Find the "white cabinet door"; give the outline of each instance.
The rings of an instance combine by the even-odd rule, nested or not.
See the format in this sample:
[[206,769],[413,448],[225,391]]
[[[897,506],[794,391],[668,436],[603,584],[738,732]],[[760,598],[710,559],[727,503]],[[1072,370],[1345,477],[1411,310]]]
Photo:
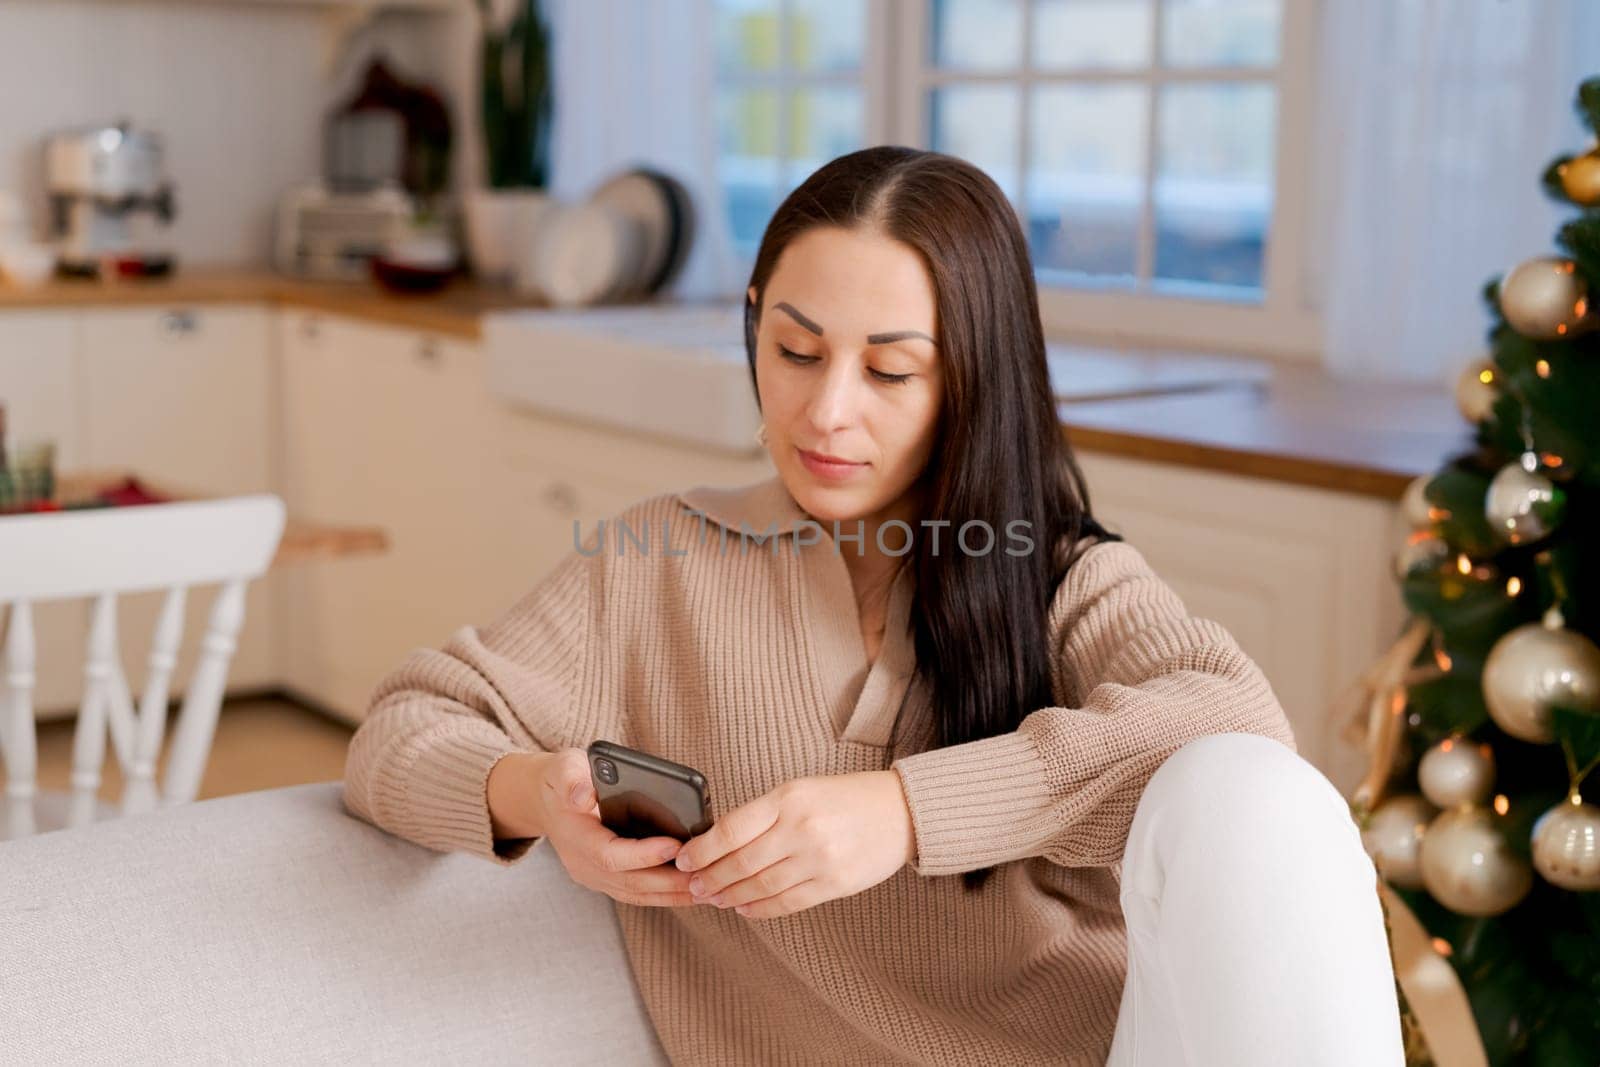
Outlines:
[[631,504],[655,494],[702,485],[741,485],[767,477],[775,471],[764,450],[745,458],[639,436],[501,403],[495,414],[493,463],[497,505],[503,508],[495,552],[508,583],[502,598],[506,607],[575,547],[574,536],[586,537],[600,520],[614,517]]
[[1335,702],[1397,636],[1404,614],[1390,564],[1396,541],[1396,506],[1384,500],[1080,451],[1079,455],[1095,516],[1139,548],[1154,569],[1179,595],[1190,613],[1222,623],[1263,670],[1291,720],[1299,751],[1347,793],[1359,779],[1365,756],[1338,738],[1349,709]]
[[406,330],[377,326],[297,310],[280,316],[279,339],[284,361],[284,484],[291,512],[314,521],[381,526],[392,541],[388,553],[301,564],[285,570],[286,681],[290,688],[349,721],[360,721],[374,685],[415,647],[443,645],[457,627],[484,618],[500,600],[500,586],[485,547],[490,530],[484,493],[484,445],[489,407],[478,346]]
[[[269,310],[254,306],[98,308],[80,312],[78,329],[83,421],[83,466],[127,468],[158,482],[209,495],[271,491],[277,486],[272,455],[275,396]],[[230,667],[228,689],[235,692],[274,687],[279,678],[276,632],[277,577],[271,574],[249,585],[245,620]],[[124,597],[119,614],[123,660],[134,685],[142,679],[162,594],[155,592]],[[184,639],[174,689],[186,690],[217,589],[197,590],[188,601]]]
[[6,438],[9,445],[40,437],[55,442],[57,467],[74,467],[80,462],[80,429],[77,324],[72,313],[44,311],[8,311],[0,314],[0,403],[6,410]]
[[[17,310],[0,313],[0,402],[6,409],[6,435],[9,446],[31,439],[48,439],[55,443],[58,470],[81,464],[77,319],[71,312]],[[78,603],[39,604],[34,611],[38,663],[35,700],[46,718],[76,703],[81,691],[81,664],[87,613]]]

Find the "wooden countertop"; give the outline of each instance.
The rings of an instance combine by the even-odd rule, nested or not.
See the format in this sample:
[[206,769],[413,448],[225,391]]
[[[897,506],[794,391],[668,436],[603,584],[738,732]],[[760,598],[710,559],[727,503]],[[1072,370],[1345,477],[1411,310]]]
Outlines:
[[1106,453],[1388,499],[1398,499],[1412,478],[1438,469],[1446,458],[1472,447],[1472,433],[1445,387],[1340,381],[1314,368],[1276,366],[1265,381],[1164,396],[1063,403],[1058,408],[1069,441],[1079,450]]
[[[1471,434],[1445,387],[1340,382],[1318,369],[1273,364],[1268,361],[1177,352],[1115,352],[1051,341],[1051,376],[1064,398],[1058,407],[1068,439],[1079,449],[1397,500],[1412,477],[1436,470],[1448,456],[1471,446]],[[9,308],[262,302],[312,309],[473,340],[481,339],[484,315],[495,311],[542,306],[540,302],[462,280],[432,294],[396,295],[370,282],[311,282],[263,271],[193,269],[164,279],[110,281],[59,280],[28,289],[0,284],[0,312]]]
[[480,339],[483,314],[510,308],[542,306],[541,302],[503,290],[484,288],[466,280],[455,281],[437,293],[395,294],[371,282],[325,282],[294,279],[266,271],[206,270],[202,268],[165,278],[100,281],[89,279],[56,279],[37,287],[18,287],[0,283],[0,310],[15,308],[54,308],[80,306],[133,306],[262,302],[318,310],[473,340]]

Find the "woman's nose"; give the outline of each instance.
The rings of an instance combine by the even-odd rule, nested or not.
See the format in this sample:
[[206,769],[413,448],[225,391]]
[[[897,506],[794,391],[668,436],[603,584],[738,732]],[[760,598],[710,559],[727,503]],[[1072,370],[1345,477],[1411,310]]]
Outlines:
[[859,392],[861,386],[852,370],[848,360],[832,360],[825,373],[818,378],[807,408],[808,417],[819,434],[850,427],[855,423],[861,400]]

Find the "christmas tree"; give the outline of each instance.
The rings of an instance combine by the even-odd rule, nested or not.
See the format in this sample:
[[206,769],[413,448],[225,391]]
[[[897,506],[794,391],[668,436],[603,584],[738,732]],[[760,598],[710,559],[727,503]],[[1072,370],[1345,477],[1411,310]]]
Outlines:
[[[1556,235],[1561,255],[1530,259],[1490,282],[1483,293],[1491,315],[1487,357],[1467,368],[1455,390],[1463,414],[1475,427],[1475,446],[1409,487],[1401,507],[1414,531],[1396,556],[1396,568],[1411,622],[1376,672],[1368,730],[1372,764],[1351,805],[1382,879],[1407,905],[1460,979],[1490,1063],[1596,1067],[1600,1056],[1600,808],[1582,794],[1585,779],[1600,761],[1600,405],[1600,194],[1600,143],[1585,153],[1556,159],[1542,175],[1545,192],[1578,210]],[[1600,76],[1580,85],[1576,104],[1582,120],[1600,140]],[[1600,800],[1600,774],[1589,793]]]

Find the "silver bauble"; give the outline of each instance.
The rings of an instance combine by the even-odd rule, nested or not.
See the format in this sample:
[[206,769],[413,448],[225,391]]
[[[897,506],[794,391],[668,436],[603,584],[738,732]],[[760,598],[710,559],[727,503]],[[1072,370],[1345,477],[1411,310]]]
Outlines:
[[1457,378],[1455,389],[1455,399],[1459,410],[1467,421],[1475,424],[1487,418],[1500,394],[1498,372],[1490,359],[1479,359],[1466,366]]
[[1560,523],[1565,513],[1566,493],[1538,470],[1538,459],[1525,457],[1522,461],[1506,465],[1492,479],[1485,496],[1485,512],[1491,529],[1504,543],[1517,544],[1546,537]]
[[1581,633],[1545,623],[1530,623],[1516,628],[1497,640],[1485,662],[1482,674],[1483,695],[1492,718],[1505,732],[1527,742],[1548,743],[1554,740],[1550,708],[1560,706],[1579,711],[1600,711],[1600,648]]
[[1573,891],[1600,890],[1600,807],[1586,803],[1574,803],[1570,797],[1542,814],[1532,827],[1532,853],[1534,866],[1545,880],[1556,886]]
[[1424,886],[1437,901],[1458,914],[1481,917],[1499,915],[1516,905],[1532,887],[1532,870],[1529,863],[1511,850],[1493,815],[1485,807],[1454,808],[1438,815],[1425,830],[1421,846],[1421,872]]
[[1362,843],[1381,876],[1391,885],[1408,889],[1422,888],[1420,849],[1425,830],[1437,813],[1437,809],[1424,798],[1414,794],[1401,794],[1386,799],[1368,816],[1367,825],[1361,832]]
[[1414,570],[1425,567],[1432,571],[1446,563],[1451,558],[1451,549],[1444,540],[1427,531],[1415,531],[1397,552],[1394,559],[1394,568],[1398,578],[1404,579]]
[[1501,309],[1508,323],[1521,334],[1534,339],[1548,341],[1570,337],[1590,326],[1587,281],[1570,258],[1544,256],[1528,260],[1514,267],[1500,283],[1499,296]]
[[1457,734],[1441,741],[1424,754],[1418,768],[1418,779],[1421,790],[1429,801],[1440,808],[1479,804],[1486,800],[1493,786],[1495,771],[1493,751],[1489,745]]

